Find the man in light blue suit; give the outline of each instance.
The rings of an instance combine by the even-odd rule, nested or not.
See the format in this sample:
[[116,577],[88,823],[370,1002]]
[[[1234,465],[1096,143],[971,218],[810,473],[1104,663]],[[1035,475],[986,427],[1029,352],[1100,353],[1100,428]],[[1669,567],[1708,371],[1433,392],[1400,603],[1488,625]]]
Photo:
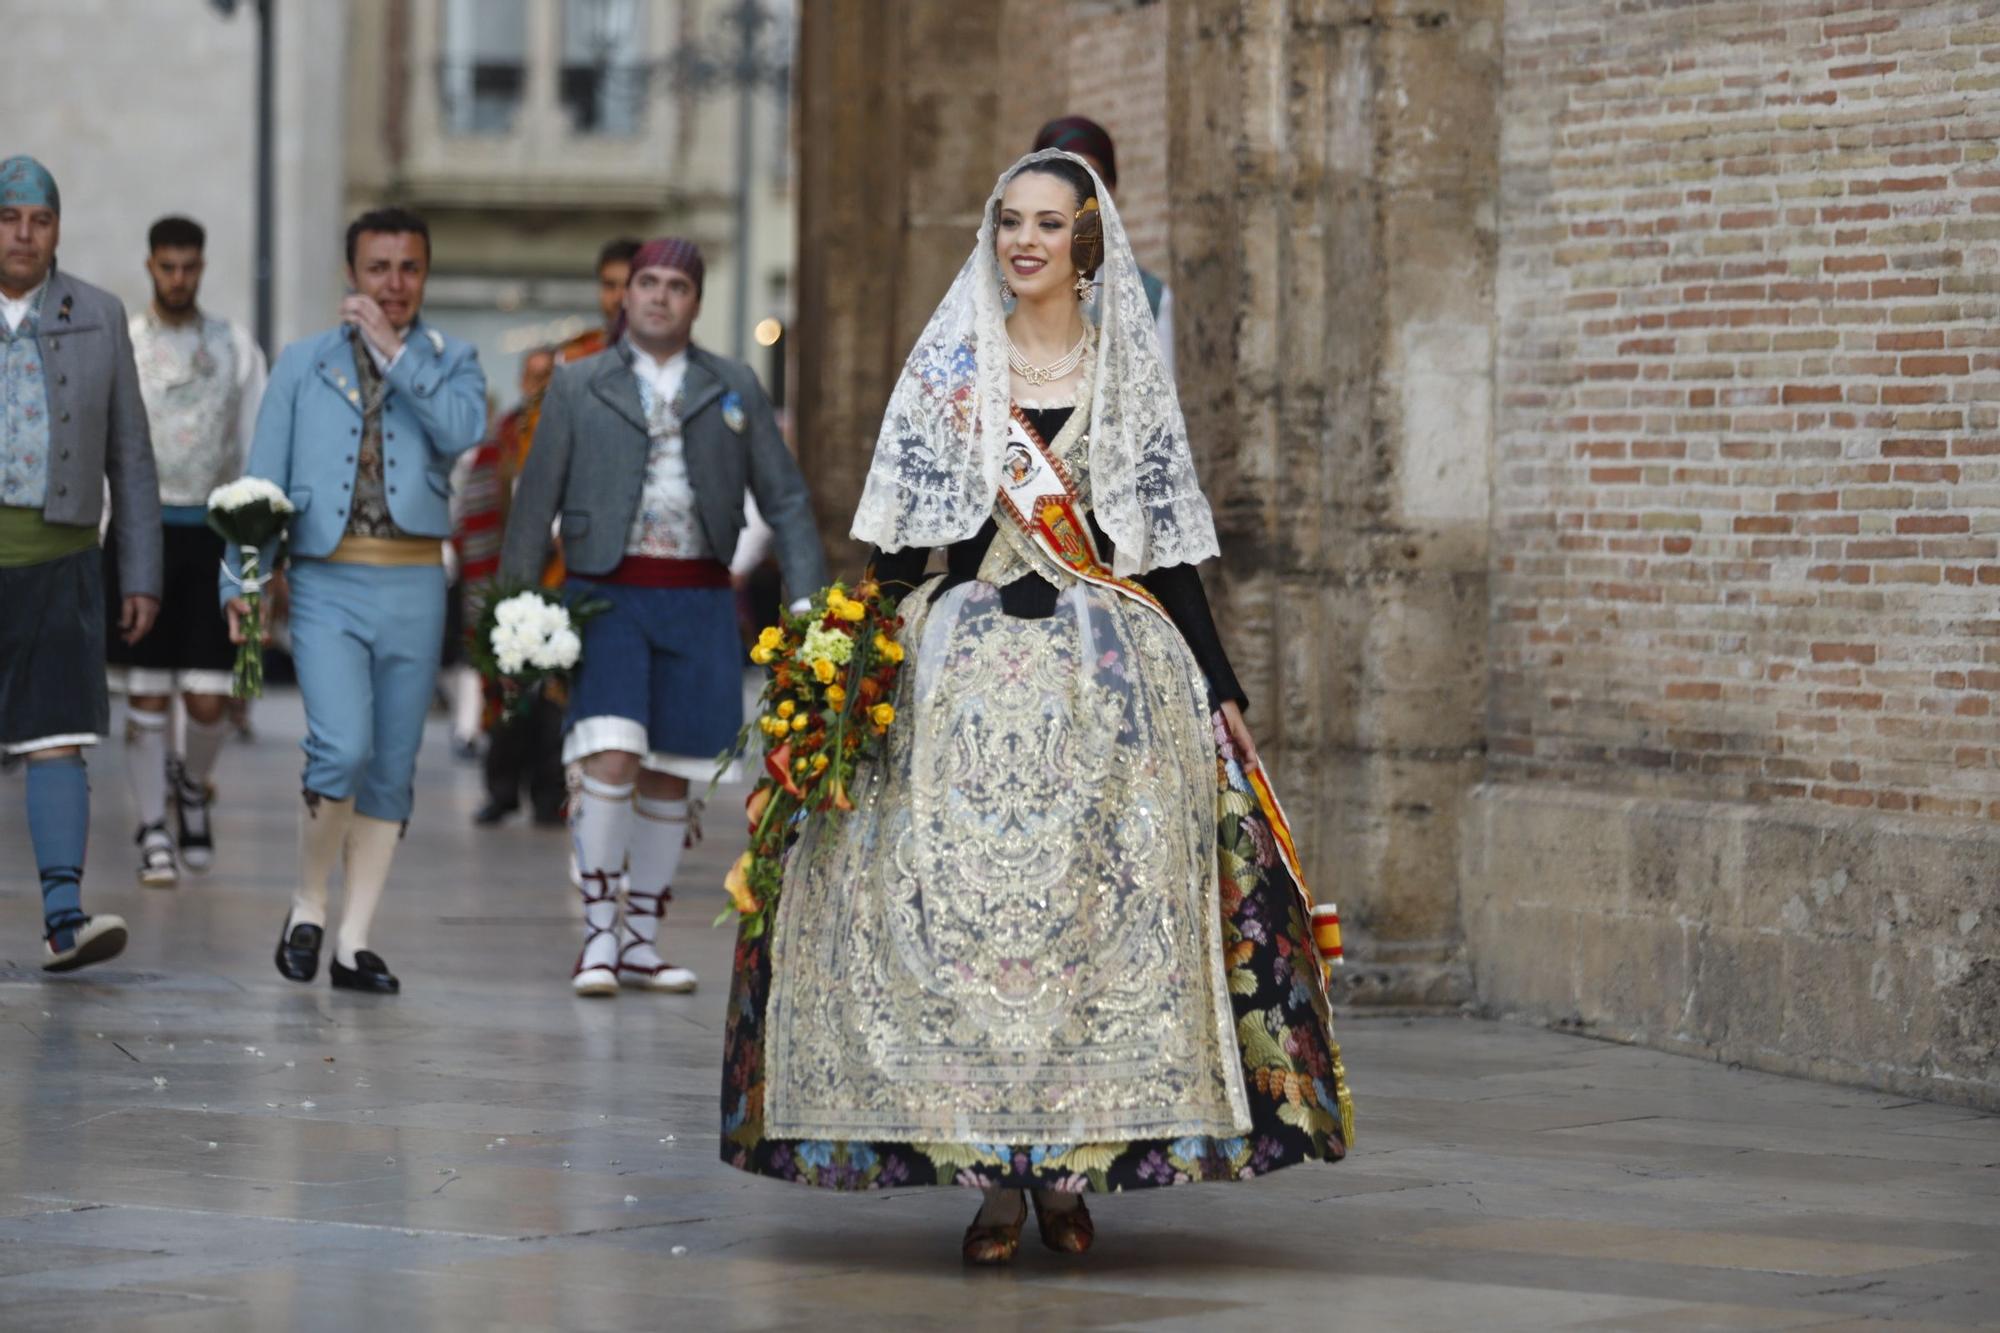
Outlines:
[[[290,530],[289,582],[293,652],[308,719],[300,842],[301,877],[276,952],[277,968],[289,980],[313,980],[325,931],[328,887],[337,867],[344,867],[345,899],[330,977],[336,988],[395,994],[400,982],[368,944],[368,931],[411,807],[414,767],[440,656],[446,591],[440,544],[450,533],[447,498],[452,461],[483,438],[486,425],[485,381],[472,346],[425,325],[419,315],[431,253],[425,220],[403,209],[364,213],[347,230],[346,249],[352,293],[341,303],[341,325],[285,347],[272,373],[261,407],[246,475],[270,479],[286,491],[297,511]],[[245,607],[225,574],[223,593],[237,639]]]

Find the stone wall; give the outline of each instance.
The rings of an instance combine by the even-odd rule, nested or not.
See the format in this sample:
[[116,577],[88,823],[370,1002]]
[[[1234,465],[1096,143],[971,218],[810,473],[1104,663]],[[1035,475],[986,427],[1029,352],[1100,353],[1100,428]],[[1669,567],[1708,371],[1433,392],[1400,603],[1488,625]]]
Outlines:
[[1317,893],[1337,900],[1350,927],[1353,966],[1338,974],[1352,998],[1387,1003],[1452,1003],[1470,997],[1460,940],[1456,883],[1460,805],[1481,771],[1484,726],[1487,494],[1499,66],[1497,4],[1174,2],[1168,54],[1173,117],[1172,240],[1182,398],[1222,537],[1223,561],[1210,581],[1261,744],[1286,795]]
[[1490,781],[1466,817],[1464,914],[1481,999],[1499,1009],[1755,1064],[2000,1105],[2000,941],[1992,921],[2000,798],[1992,707],[2000,681],[2000,178],[2000,28],[1987,4],[1659,3],[1622,5],[1614,24],[1596,0],[1520,0],[1507,11],[1493,573]]

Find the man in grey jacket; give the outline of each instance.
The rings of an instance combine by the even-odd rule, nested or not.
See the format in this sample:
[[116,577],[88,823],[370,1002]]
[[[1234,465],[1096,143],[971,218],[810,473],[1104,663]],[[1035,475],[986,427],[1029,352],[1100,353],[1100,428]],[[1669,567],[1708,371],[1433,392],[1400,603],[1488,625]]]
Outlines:
[[115,957],[126,944],[126,924],[117,916],[83,912],[80,884],[89,819],[89,792],[82,750],[108,730],[100,522],[108,479],[123,594],[116,631],[130,644],[146,635],[158,611],[161,574],[161,518],[156,470],[124,309],[113,296],[55,269],[61,202],[54,178],[37,160],[19,155],[0,163],[0,754],[27,761],[27,813],[44,902],[45,971],[66,971]]
[[572,805],[572,834],[585,907],[586,939],[572,971],[579,995],[614,996],[621,985],[653,991],[691,991],[697,982],[691,970],[666,964],[655,946],[688,830],[688,780],[706,779],[740,727],[743,657],[728,566],[744,521],[746,490],[771,526],[789,597],[810,597],[826,582],[826,568],[805,485],[777,427],[772,409],[750,368],[689,345],[705,268],[694,243],[671,238],[649,241],[634,257],[626,286],[624,331],[611,349],[556,370],[515,496],[502,553],[503,578],[529,584],[540,574],[557,518],[572,591],[610,606],[586,625],[566,726],[564,761],[583,764],[582,788]]

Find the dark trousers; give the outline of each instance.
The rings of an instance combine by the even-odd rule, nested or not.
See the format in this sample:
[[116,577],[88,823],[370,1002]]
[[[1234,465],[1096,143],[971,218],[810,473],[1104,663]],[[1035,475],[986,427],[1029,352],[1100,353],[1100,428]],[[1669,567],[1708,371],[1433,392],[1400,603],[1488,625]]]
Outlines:
[[547,821],[557,817],[568,794],[561,759],[564,715],[563,708],[538,695],[523,715],[494,724],[483,768],[489,802],[509,809],[518,806],[524,782],[536,817]]

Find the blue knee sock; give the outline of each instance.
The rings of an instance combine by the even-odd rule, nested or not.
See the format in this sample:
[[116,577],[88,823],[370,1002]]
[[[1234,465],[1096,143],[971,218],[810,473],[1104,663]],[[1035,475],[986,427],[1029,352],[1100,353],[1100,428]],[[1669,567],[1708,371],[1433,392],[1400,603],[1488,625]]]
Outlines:
[[41,876],[46,931],[52,935],[68,932],[84,922],[80,884],[85,856],[89,815],[89,786],[83,757],[75,755],[49,759],[30,759],[26,775],[27,818]]

